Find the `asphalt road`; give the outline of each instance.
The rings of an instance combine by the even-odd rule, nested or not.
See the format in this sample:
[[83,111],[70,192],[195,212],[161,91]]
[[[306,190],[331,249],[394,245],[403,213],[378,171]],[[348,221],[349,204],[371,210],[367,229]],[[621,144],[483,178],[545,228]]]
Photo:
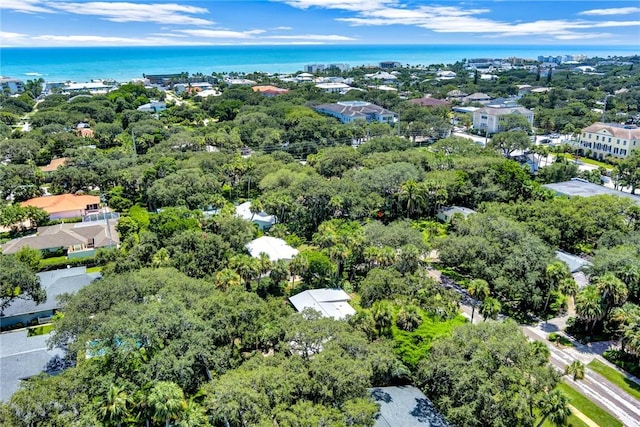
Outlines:
[[[592,370],[585,368],[585,379],[574,381],[570,378],[564,378],[577,390],[599,406],[606,410],[622,422],[627,427],[640,427],[640,402],[620,388]],[[560,371],[564,373],[565,367],[575,360],[579,360],[586,365],[597,356],[593,352],[581,351],[575,348],[558,348],[547,340],[547,333],[542,329],[542,325],[534,327],[530,326],[523,326],[522,330],[528,338],[545,343],[551,352],[550,364]],[[462,305],[461,309],[466,316],[470,318],[471,307],[467,305]],[[477,309],[474,318],[474,324],[482,320]]]

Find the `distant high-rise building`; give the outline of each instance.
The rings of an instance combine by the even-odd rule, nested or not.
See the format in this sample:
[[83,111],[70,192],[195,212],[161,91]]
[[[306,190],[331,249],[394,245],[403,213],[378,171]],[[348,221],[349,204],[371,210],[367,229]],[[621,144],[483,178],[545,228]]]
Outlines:
[[325,64],[308,64],[304,66],[304,72],[310,73],[314,73],[321,72],[325,70]]
[[397,68],[401,67],[401,63],[394,61],[383,61],[379,63],[379,67],[383,69],[390,69]]

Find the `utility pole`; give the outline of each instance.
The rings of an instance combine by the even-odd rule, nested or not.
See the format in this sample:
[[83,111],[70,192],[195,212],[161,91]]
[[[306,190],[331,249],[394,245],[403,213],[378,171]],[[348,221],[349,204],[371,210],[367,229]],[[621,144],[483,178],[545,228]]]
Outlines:
[[133,146],[134,162],[137,162],[137,150],[136,146],[135,137],[133,130],[133,127],[131,130],[131,134],[132,138]]

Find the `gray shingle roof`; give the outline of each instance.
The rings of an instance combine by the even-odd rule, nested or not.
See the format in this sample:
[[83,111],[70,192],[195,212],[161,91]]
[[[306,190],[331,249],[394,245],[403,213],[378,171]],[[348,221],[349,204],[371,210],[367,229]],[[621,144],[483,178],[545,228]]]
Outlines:
[[449,425],[439,412],[435,409],[429,399],[416,387],[407,385],[408,386],[380,387],[371,389],[371,395],[375,402],[380,405],[380,411],[376,419],[375,427],[449,427]]
[[0,401],[7,401],[15,391],[19,388],[20,380],[34,376],[43,371],[50,360],[56,356],[63,356],[63,351],[59,349],[47,350],[47,342],[49,335],[36,336],[27,338],[27,330],[16,331],[0,334]]
[[22,314],[41,312],[57,309],[59,306],[58,297],[65,293],[74,293],[87,285],[100,276],[99,273],[86,274],[86,267],[77,267],[73,268],[42,272],[37,274],[40,279],[41,287],[46,291],[47,297],[46,301],[41,304],[36,305],[32,300],[18,299],[14,300],[4,311],[2,316],[3,318],[16,316]]

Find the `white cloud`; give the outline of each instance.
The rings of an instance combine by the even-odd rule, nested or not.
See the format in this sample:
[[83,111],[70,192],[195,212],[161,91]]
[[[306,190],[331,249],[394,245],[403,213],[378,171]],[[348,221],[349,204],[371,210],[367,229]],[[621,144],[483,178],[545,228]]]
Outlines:
[[209,43],[197,42],[186,42],[183,40],[177,40],[173,41],[164,37],[125,37],[111,36],[89,35],[41,35],[30,38],[33,40],[50,43],[45,44],[49,46],[53,45],[74,46],[85,46],[89,45],[94,46],[128,46],[135,45],[139,46],[184,45],[206,45]]
[[99,16],[107,20],[115,22],[152,22],[164,24],[185,25],[210,25],[214,23],[209,20],[192,16],[198,14],[205,14],[209,11],[204,8],[173,3],[150,3],[114,2],[88,2],[84,3],[64,2],[55,2],[48,5],[62,11],[74,14]]
[[177,32],[186,34],[192,36],[196,37],[211,38],[231,38],[242,39],[251,38],[256,35],[266,32],[263,30],[238,31],[224,30],[218,30],[196,29],[192,29],[190,30],[176,30]]
[[23,39],[28,36],[26,34],[0,31],[0,39],[1,45],[6,45],[8,41],[9,42],[13,42],[23,40]]
[[579,15],[598,16],[621,15],[640,13],[640,7],[626,7],[622,8],[615,8],[597,9],[587,10],[579,13]]
[[291,30],[294,28],[287,26],[278,26],[280,27],[275,27],[274,30]]
[[45,7],[43,5],[41,0],[2,0],[0,3],[0,10],[4,9],[8,10],[12,10],[17,12],[28,13],[54,13],[54,11]]
[[284,35],[266,36],[263,38],[268,39],[295,40],[305,40],[328,41],[348,41],[357,40],[357,39],[350,37],[338,35],[324,35],[308,34],[303,35]]
[[[485,8],[465,8],[461,6],[450,6],[426,5],[411,7],[398,1],[372,0],[355,0],[348,2],[344,0],[280,0],[294,7],[305,9],[314,7],[354,12],[353,16],[335,19],[353,26],[381,26],[398,25],[415,26],[441,33],[468,33],[485,35],[516,36],[550,36],[562,40],[580,39],[582,35],[586,39],[611,35],[607,33],[593,33],[587,31],[595,28],[614,28],[640,25],[639,21],[613,21],[599,22],[595,21],[558,19],[527,22],[504,22],[481,16],[492,11]],[[597,11],[601,14],[633,13],[635,8],[621,8],[617,9],[601,9]],[[586,11],[592,14],[598,14],[593,11]]]
[[398,1],[382,0],[304,0],[280,0],[291,6],[302,9],[306,9],[314,7],[355,11],[359,12],[369,10],[376,10],[389,5],[396,5]]

